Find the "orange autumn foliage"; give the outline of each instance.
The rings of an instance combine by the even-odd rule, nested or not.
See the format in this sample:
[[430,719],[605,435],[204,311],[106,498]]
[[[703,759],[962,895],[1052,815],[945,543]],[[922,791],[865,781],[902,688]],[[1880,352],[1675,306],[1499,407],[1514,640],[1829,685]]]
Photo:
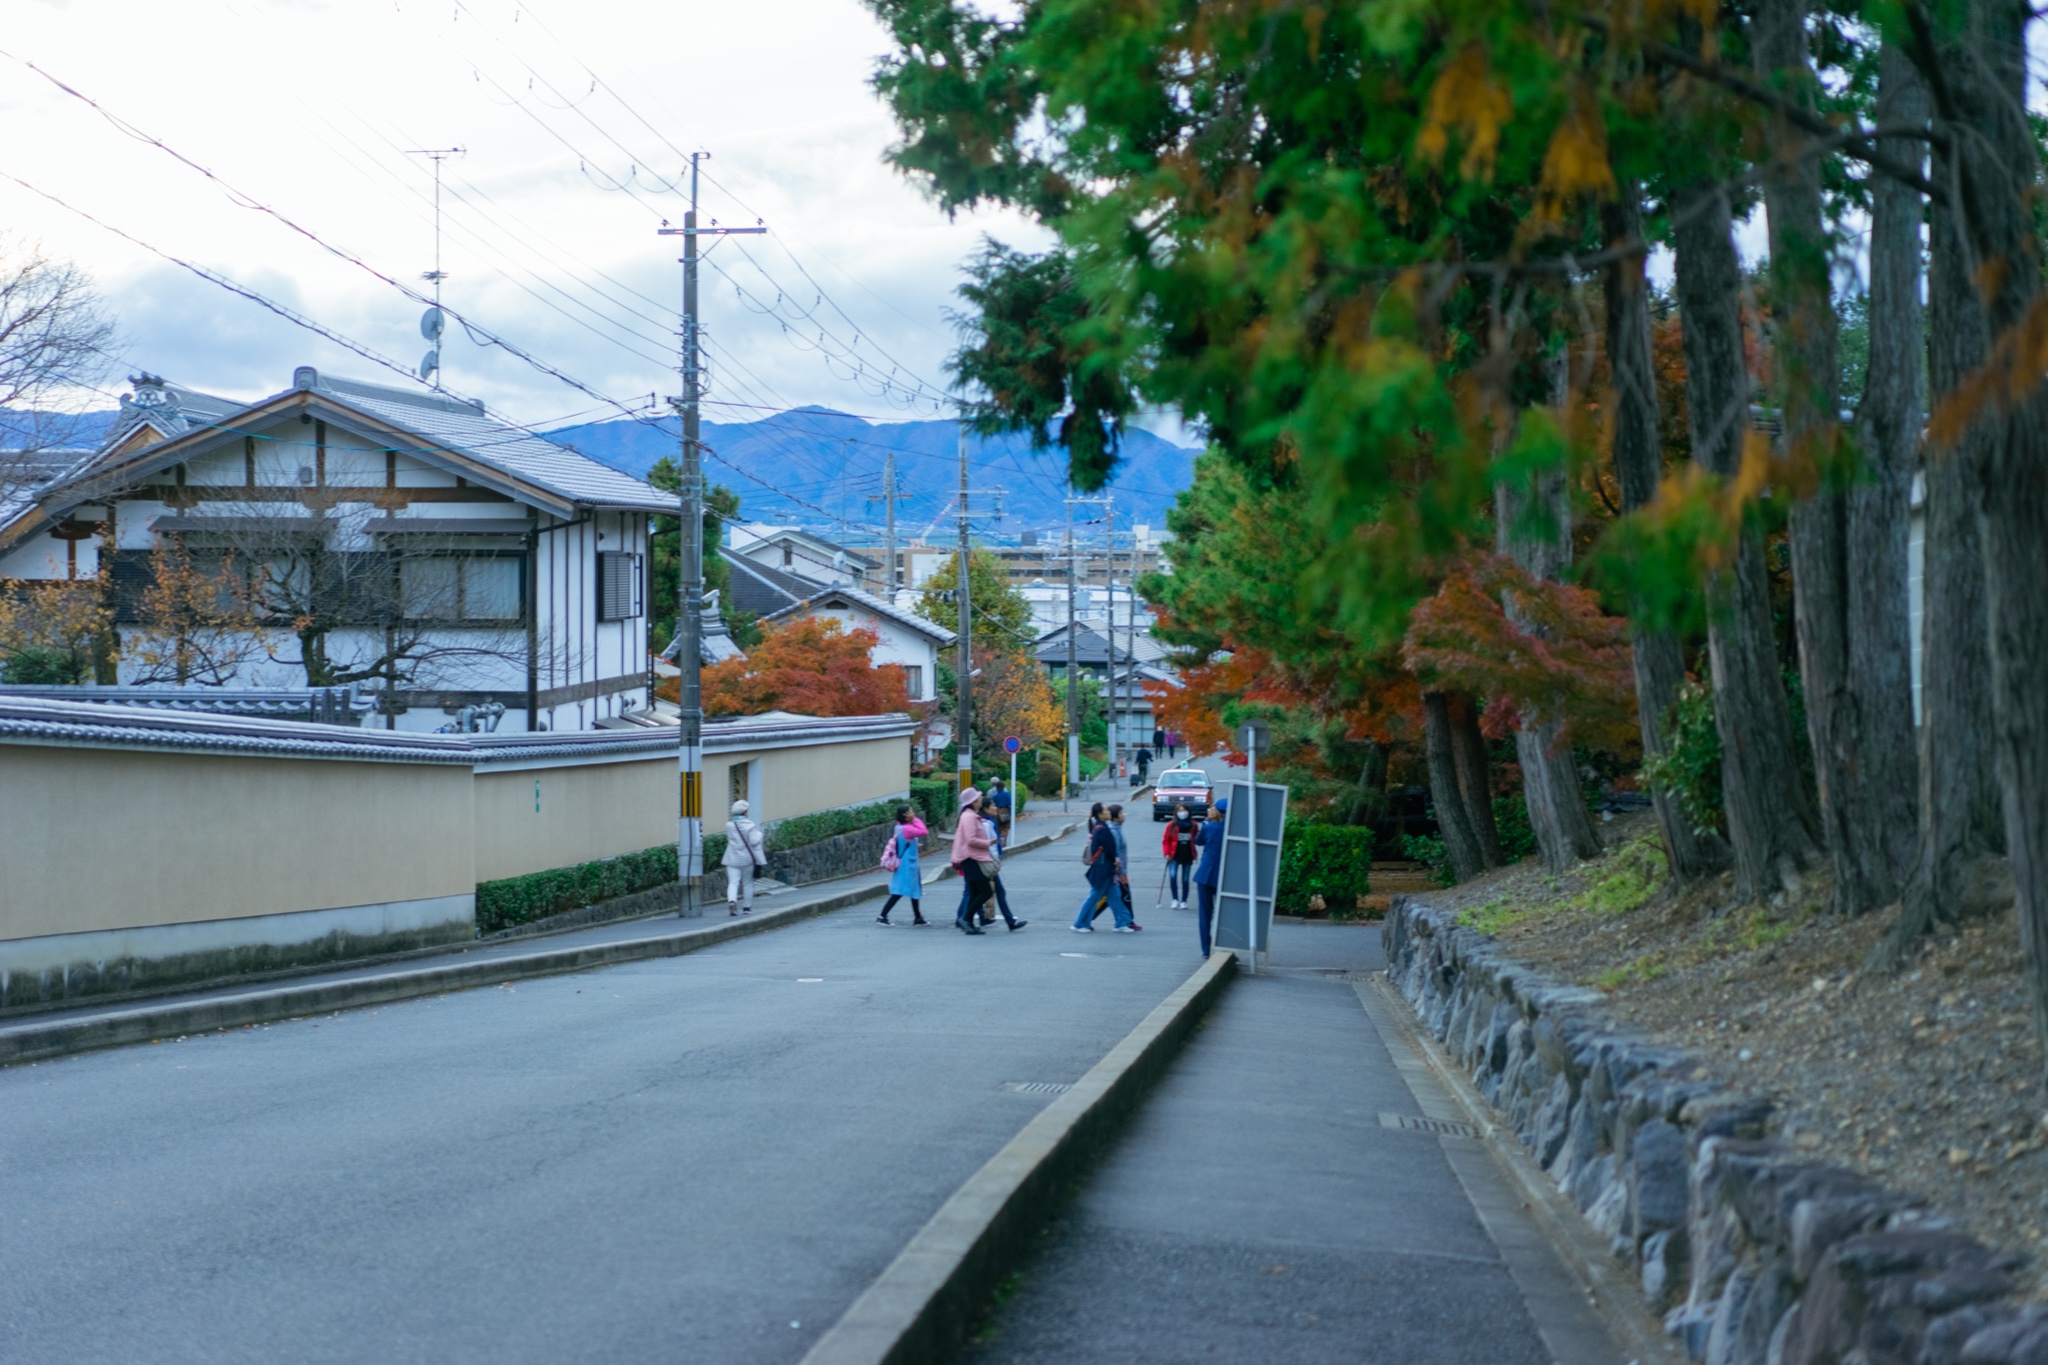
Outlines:
[[[869,654],[880,638],[869,629],[846,630],[833,618],[809,618],[762,625],[760,642],[747,655],[705,668],[702,673],[703,707],[708,718],[753,715],[775,710],[818,716],[869,715],[913,710],[904,670],[899,665],[872,665]],[[668,699],[674,699],[674,683],[663,683]]]

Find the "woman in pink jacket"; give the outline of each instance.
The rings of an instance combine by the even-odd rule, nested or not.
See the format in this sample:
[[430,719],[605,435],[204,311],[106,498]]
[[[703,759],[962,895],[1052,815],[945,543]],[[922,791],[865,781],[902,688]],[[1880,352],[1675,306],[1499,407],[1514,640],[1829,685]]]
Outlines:
[[961,911],[956,916],[955,926],[971,936],[984,933],[979,923],[981,909],[993,895],[992,873],[995,865],[989,830],[982,816],[975,812],[981,793],[971,785],[960,793],[958,814],[952,850],[952,867],[966,881],[969,893]]

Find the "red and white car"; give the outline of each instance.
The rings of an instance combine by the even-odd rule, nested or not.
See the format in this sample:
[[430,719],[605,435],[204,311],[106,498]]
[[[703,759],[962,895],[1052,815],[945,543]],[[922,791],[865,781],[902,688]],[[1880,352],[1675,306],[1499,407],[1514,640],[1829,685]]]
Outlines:
[[1161,773],[1154,784],[1153,810],[1155,822],[1163,822],[1172,817],[1177,806],[1185,804],[1197,818],[1203,817],[1212,798],[1212,784],[1209,775],[1196,768],[1174,768]]

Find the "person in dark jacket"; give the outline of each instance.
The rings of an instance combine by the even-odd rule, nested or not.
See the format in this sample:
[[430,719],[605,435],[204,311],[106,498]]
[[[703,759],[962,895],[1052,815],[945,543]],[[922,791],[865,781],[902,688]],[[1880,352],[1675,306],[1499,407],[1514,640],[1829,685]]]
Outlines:
[[1162,841],[1162,855],[1166,858],[1172,909],[1189,909],[1191,876],[1198,851],[1197,835],[1200,827],[1186,804],[1179,804],[1167,824]]
[[1089,887],[1072,927],[1075,932],[1094,932],[1092,922],[1097,904],[1106,899],[1113,912],[1116,932],[1134,932],[1133,917],[1118,884],[1118,845],[1113,825],[1105,821],[1094,828],[1088,846],[1087,878]]
[[1196,843],[1200,850],[1200,858],[1193,875],[1199,901],[1198,931],[1202,957],[1207,958],[1211,951],[1215,899],[1224,834],[1224,818],[1228,804],[1227,799],[1218,799],[1209,809],[1208,817],[1197,830]]
[[1153,754],[1151,750],[1144,748],[1140,748],[1135,755],[1136,773],[1136,779],[1138,783],[1142,784],[1146,781],[1150,765],[1153,760]]

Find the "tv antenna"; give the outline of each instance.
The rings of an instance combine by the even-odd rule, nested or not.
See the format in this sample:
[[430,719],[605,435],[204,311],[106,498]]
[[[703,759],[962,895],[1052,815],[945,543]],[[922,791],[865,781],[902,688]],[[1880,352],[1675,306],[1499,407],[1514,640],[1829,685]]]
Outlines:
[[432,271],[422,273],[421,278],[433,285],[433,305],[422,314],[420,325],[421,334],[431,345],[419,365],[419,377],[425,381],[432,375],[432,385],[437,391],[442,389],[440,352],[446,319],[441,306],[441,283],[447,276],[442,267],[441,163],[448,158],[464,154],[466,149],[458,146],[444,149],[408,149],[407,154],[427,156],[432,162],[434,179],[434,262]]

